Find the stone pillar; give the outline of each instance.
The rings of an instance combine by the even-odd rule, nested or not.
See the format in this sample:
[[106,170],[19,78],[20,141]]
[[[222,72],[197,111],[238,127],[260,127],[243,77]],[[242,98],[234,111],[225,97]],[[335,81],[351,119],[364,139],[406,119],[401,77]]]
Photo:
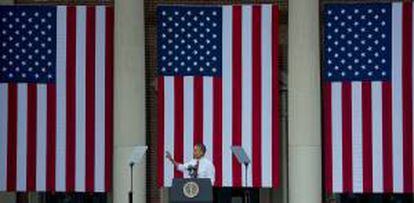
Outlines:
[[[145,40],[144,35],[144,0],[121,0],[115,2],[115,55],[114,80],[115,84],[114,93],[114,153],[113,178],[114,182],[113,187],[113,202],[127,202],[130,183],[130,179],[128,160],[131,151],[131,147],[137,145],[146,145],[145,124],[145,48],[144,44]],[[134,168],[134,203],[142,202],[146,202],[146,173],[145,160],[140,165]]]
[[319,0],[289,0],[289,27],[288,76],[288,91],[289,97],[288,101],[289,133],[289,143],[288,147],[289,155],[289,202],[296,203],[320,203],[322,200],[322,163],[321,153],[322,149],[321,144],[321,103],[320,80],[320,58],[319,35]]

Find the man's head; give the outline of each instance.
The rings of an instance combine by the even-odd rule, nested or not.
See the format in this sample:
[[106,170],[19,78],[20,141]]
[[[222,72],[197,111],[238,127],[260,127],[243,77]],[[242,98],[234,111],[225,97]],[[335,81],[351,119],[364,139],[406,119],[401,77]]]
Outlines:
[[204,144],[199,143],[199,144],[194,145],[194,149],[193,156],[194,159],[198,159],[202,158],[205,154],[206,152],[206,148]]

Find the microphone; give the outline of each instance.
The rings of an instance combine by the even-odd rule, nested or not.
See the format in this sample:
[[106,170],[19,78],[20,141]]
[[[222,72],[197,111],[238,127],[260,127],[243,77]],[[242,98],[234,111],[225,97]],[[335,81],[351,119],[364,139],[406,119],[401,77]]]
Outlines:
[[194,165],[189,165],[187,168],[187,170],[189,174],[190,177],[193,178],[197,178],[197,171],[198,167]]

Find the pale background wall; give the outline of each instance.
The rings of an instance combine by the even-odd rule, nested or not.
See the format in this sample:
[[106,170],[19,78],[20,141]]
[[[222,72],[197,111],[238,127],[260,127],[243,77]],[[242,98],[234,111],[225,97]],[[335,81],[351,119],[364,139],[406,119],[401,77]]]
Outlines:
[[322,201],[322,172],[321,149],[321,116],[320,69],[319,26],[319,0],[289,0],[289,49],[288,56],[289,60],[288,64],[289,70],[288,78],[289,109],[288,113],[289,117],[289,165],[289,202],[296,203],[318,203]]

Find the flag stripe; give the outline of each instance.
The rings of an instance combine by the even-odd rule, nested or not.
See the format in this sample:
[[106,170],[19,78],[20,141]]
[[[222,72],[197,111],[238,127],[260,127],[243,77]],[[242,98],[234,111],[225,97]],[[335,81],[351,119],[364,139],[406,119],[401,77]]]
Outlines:
[[18,96],[17,105],[17,174],[16,181],[17,179],[16,191],[25,191],[27,186],[26,180],[27,176],[26,165],[27,167],[27,158],[26,160],[27,151],[27,105],[28,97],[27,92],[28,92],[27,88],[27,84],[18,84],[17,92]]
[[[406,124],[410,127],[411,141],[411,142],[410,146],[413,147],[414,145],[414,140],[412,137],[414,134],[414,118],[413,120],[414,107],[413,109],[414,101],[413,103],[414,98],[413,77],[414,79],[413,63],[414,52],[412,46],[413,48],[414,42],[413,38],[414,32],[414,26],[412,22],[413,18],[414,6],[413,7],[411,2],[410,14],[411,12],[411,20],[409,29],[410,37],[409,36],[410,40],[409,39],[407,43],[411,43],[410,47],[409,49],[411,53],[409,57],[411,62],[410,62],[408,67],[410,71],[410,81],[406,83],[403,82],[403,84],[409,85],[408,89],[411,89],[410,93],[411,103],[411,113],[408,114],[410,114],[411,122]],[[414,164],[412,159],[414,158],[413,156],[414,150],[410,148],[411,154],[411,174],[410,178],[414,178]],[[410,188],[412,193],[414,189],[414,180],[409,180],[411,181]]]
[[0,190],[2,191],[6,191],[7,189],[7,181],[6,183],[8,172],[7,173],[8,161],[8,113],[9,109],[8,108],[8,85],[6,84],[0,84],[0,112],[2,112],[2,114],[0,114]]
[[7,128],[8,132],[8,136],[7,140],[8,142],[7,147],[8,145],[7,162],[7,191],[14,191],[16,187],[16,176],[17,162],[16,158],[17,154],[17,116],[17,103],[18,99],[17,90],[17,84],[9,84],[8,87],[8,124]]
[[331,105],[332,97],[332,91],[330,83],[323,83],[323,118],[324,124],[323,128],[324,140],[324,160],[323,158],[325,176],[324,178],[324,182],[327,194],[332,194],[333,192],[332,187],[333,189],[333,175],[332,168],[333,164],[332,151],[333,146],[332,135],[332,103]]
[[47,181],[47,186],[49,191],[55,191],[56,175],[55,167],[56,159],[56,86],[53,84],[47,84],[47,110],[46,114],[47,118],[47,125],[46,129],[47,133],[47,166],[46,171],[48,180]]
[[86,85],[85,92],[85,123],[85,151],[86,155],[85,160],[85,187],[86,191],[90,192],[94,191],[94,183],[95,179],[94,175],[95,163],[95,109],[95,84],[96,78],[95,69],[96,61],[95,56],[96,52],[95,48],[96,44],[96,11],[94,6],[88,6],[86,12],[86,32],[85,41],[86,45],[85,66],[85,81]]
[[158,125],[158,141],[157,139],[158,145],[158,154],[163,156],[162,157],[161,159],[159,156],[157,162],[158,168],[157,167],[158,172],[158,185],[163,185],[165,179],[164,178],[164,169],[165,171],[164,164],[164,153],[165,155],[164,146],[164,141],[165,137],[164,128],[164,106],[165,108],[164,101],[164,78],[162,77],[158,77],[158,101],[157,99],[158,105],[158,110],[157,115],[158,121],[157,119]]
[[[194,135],[194,121],[193,123],[194,117],[194,77],[190,76],[184,78],[184,112],[184,147],[184,160],[191,160],[193,157]],[[183,177],[189,178],[188,174],[184,174],[185,176]]]
[[413,158],[412,151],[412,137],[413,133],[412,124],[412,2],[403,2],[403,14],[404,18],[402,20],[402,41],[404,42],[402,45],[402,96],[403,118],[403,147],[403,161],[404,187],[404,192],[412,192],[413,163],[412,156]]
[[101,87],[105,87],[105,51],[106,47],[105,42],[105,6],[98,6],[96,9],[96,23],[95,64],[96,64],[94,69],[95,73],[95,86],[94,84],[95,92],[95,125],[94,123],[95,131],[95,140],[94,175],[94,187],[92,191],[105,192],[105,183],[104,185],[105,177],[105,150],[106,146],[105,139],[105,89]]
[[85,31],[87,27],[86,20],[87,22],[87,15],[86,6],[81,6],[76,9],[77,20],[76,27],[76,41],[77,39],[76,48],[76,82],[75,86],[76,90],[76,132],[75,141],[76,145],[75,156],[75,191],[85,191],[85,177],[86,165],[85,161],[86,153],[86,90],[86,49],[86,35]]
[[362,82],[362,101],[363,105],[362,112],[362,117],[363,136],[362,140],[363,146],[363,192],[371,193],[372,191],[372,134],[372,112],[371,83],[367,82]]
[[362,114],[363,107],[362,100],[362,86],[360,82],[351,83],[352,87],[352,117],[353,115],[352,122],[352,175],[353,173],[352,180],[353,190],[358,193],[362,192],[363,166],[363,143],[362,138],[363,140],[362,131],[363,127]]
[[27,162],[27,169],[26,167],[27,175],[27,191],[35,191],[36,181],[36,159],[37,127],[37,86],[34,84],[28,84],[28,88],[27,113],[28,117],[27,118],[27,143],[29,143],[27,146],[27,152],[26,156]]
[[113,159],[113,140],[114,128],[113,130],[114,122],[114,107],[113,103],[114,93],[114,83],[113,79],[114,71],[113,72],[114,66],[114,9],[111,5],[111,7],[106,7],[106,15],[105,19],[106,23],[105,30],[105,47],[106,45],[105,54],[105,149],[105,191],[112,191],[112,181],[113,173],[112,175]]
[[[175,159],[174,133],[174,126],[175,128],[174,121],[175,123],[174,116],[174,110],[175,102],[174,98],[175,94],[174,79],[173,77],[164,77],[164,151],[163,156],[166,152],[170,152]],[[164,184],[167,188],[172,185],[172,179],[174,176],[174,166],[166,159],[164,159]]]
[[233,125],[232,127],[233,119],[233,97],[232,99],[233,91],[232,87],[233,83],[233,60],[233,42],[232,38],[233,32],[233,6],[223,6],[223,20],[222,27],[223,25],[222,40],[223,48],[222,55],[223,53],[222,60],[223,67],[222,86],[223,90],[222,93],[223,107],[222,105],[223,113],[223,136],[222,134],[223,142],[222,150],[223,154],[222,165],[222,175],[223,179],[222,182],[223,186],[232,186],[233,182],[233,164],[229,163],[232,158],[230,147],[232,146],[233,134]]
[[6,183],[6,187],[7,191],[13,191],[15,187],[16,183],[16,133],[17,127],[16,129],[17,119],[17,84],[8,84],[10,85],[4,84],[5,88],[4,93],[8,93],[3,96],[6,104],[5,108],[7,109],[7,116],[5,124],[7,124],[6,131],[7,129],[7,137],[4,139],[7,140],[7,151],[5,159],[6,163],[5,166],[6,174],[5,178],[7,179]]
[[332,161],[333,169],[333,185],[334,191],[342,192],[343,191],[343,154],[343,141],[342,136],[343,138],[342,127],[343,126],[342,119],[343,121],[342,114],[343,110],[342,109],[342,83],[333,83],[331,87],[332,89],[332,96],[331,100],[332,104],[332,143],[332,147],[333,157]]
[[279,122],[279,73],[278,69],[279,61],[278,62],[279,54],[279,9],[277,5],[273,5],[272,8],[272,40],[271,44],[272,48],[272,175],[273,187],[279,186],[280,182],[280,177],[279,175],[280,167],[279,148],[280,150]]
[[213,164],[215,165],[216,177],[215,186],[222,186],[223,183],[222,178],[223,180],[222,170],[223,168],[222,163],[223,159],[222,157],[223,149],[222,151],[223,143],[222,118],[223,114],[222,103],[222,78],[214,78],[213,81],[213,136],[213,159]]
[[383,187],[383,151],[384,153],[383,146],[383,130],[382,115],[383,117],[382,108],[383,99],[382,94],[382,82],[372,82],[372,95],[371,99],[372,103],[372,134],[372,178],[373,193],[380,193],[384,190]]
[[203,141],[203,90],[204,89],[203,84],[203,78],[200,76],[195,76],[194,79],[194,95],[194,121],[193,119],[194,125],[194,142],[195,144],[204,142]]
[[261,54],[262,66],[261,79],[262,77],[261,86],[262,86],[261,93],[262,98],[261,102],[261,130],[262,134],[261,149],[261,164],[260,169],[262,175],[258,177],[261,181],[262,185],[266,187],[272,187],[272,161],[273,163],[272,154],[272,110],[273,112],[272,105],[272,43],[271,39],[272,19],[272,5],[262,5],[262,11],[261,28],[262,40],[260,45],[261,47]]
[[[66,6],[58,6],[57,9],[57,22],[56,20],[57,27],[56,60],[56,78],[57,110],[57,114],[56,151],[56,178],[56,191],[66,191],[67,156],[66,150],[67,150],[67,133],[71,131],[66,127],[71,125],[67,123],[67,116],[70,112],[67,113],[67,79],[66,81],[67,73],[67,53],[69,54],[71,52],[67,52],[67,40],[69,33],[67,22],[68,19],[67,16],[69,13]],[[69,64],[74,62],[68,62]]]
[[[202,95],[203,101],[203,131],[202,136],[203,134],[203,142],[207,149],[209,149],[207,152],[206,157],[210,160],[212,160],[212,153],[213,152],[209,151],[213,149],[213,141],[212,137],[213,119],[213,78],[209,77],[205,77],[204,79],[203,77],[203,92],[202,90],[203,96]],[[185,159],[188,160],[190,159]]]
[[77,116],[76,105],[76,65],[77,61],[76,52],[77,37],[76,39],[77,27],[76,28],[77,22],[76,7],[70,6],[67,9],[67,41],[66,48],[67,46],[66,71],[67,71],[66,76],[66,97],[67,101],[66,112],[67,117],[66,120],[67,127],[66,142],[66,191],[74,191],[75,187],[75,176],[76,160],[75,156],[76,146],[76,120]]
[[[242,19],[242,6],[233,6],[233,33],[232,37],[233,42],[232,44],[233,48],[232,57],[232,63],[233,67],[232,72],[232,88],[233,86],[232,97],[232,119],[232,145],[238,146],[242,146],[242,134],[241,130],[242,120],[242,88],[241,90],[242,82]],[[236,187],[240,187],[242,182],[241,175],[242,172],[241,167],[236,158],[232,155],[232,161],[233,183],[232,185]]]
[[[411,74],[409,78],[410,78],[411,82],[403,83],[411,86],[407,89],[411,89],[410,93],[411,103],[411,113],[409,113],[411,118],[411,122],[406,124],[411,127],[410,128],[411,138],[411,147],[413,147],[414,146],[413,141],[414,143],[414,139],[412,137],[414,134],[414,121],[413,116],[414,110],[413,106],[414,104],[413,100],[414,95],[413,80],[414,77],[413,64],[414,51],[412,50],[413,48],[414,42],[413,38],[414,32],[414,26],[412,22],[413,18],[414,6],[413,7],[411,2],[411,7],[410,11],[411,15],[411,26],[406,29],[410,29],[410,40],[408,40],[411,44],[409,49],[411,53],[409,58],[410,58],[411,63],[410,61],[409,67],[410,71]],[[411,173],[411,177],[414,178],[413,176],[414,170],[413,161],[411,161],[412,169]],[[414,182],[412,179],[411,181],[411,192],[413,192],[414,188]],[[411,151],[411,160],[413,157],[414,150],[410,149]]]
[[[241,114],[242,121],[241,128],[241,141],[242,141],[241,145],[246,152],[248,156],[252,160],[252,145],[253,127],[252,129],[253,121],[253,94],[253,84],[252,80],[253,66],[252,62],[253,50],[253,39],[252,30],[253,26],[252,13],[252,6],[247,6],[242,6],[242,29],[241,33],[243,33],[241,37],[242,58],[241,77]],[[245,178],[245,167],[243,166],[241,171],[242,179],[242,185],[252,187],[253,163],[249,165],[247,171],[247,184]]]
[[[37,148],[36,156],[37,154],[36,161],[36,191],[46,191],[46,181],[47,149],[47,93],[47,87],[46,83],[41,85],[38,85],[37,90],[37,141],[36,143],[37,145],[36,150]],[[57,164],[58,167],[58,163]]]
[[252,147],[253,187],[261,187],[261,179],[262,173],[261,169],[262,165],[261,161],[262,159],[261,154],[262,131],[261,127],[262,123],[261,117],[262,109],[262,93],[261,95],[262,87],[262,78],[261,76],[262,72],[261,49],[262,37],[262,33],[261,23],[262,13],[261,6],[255,5],[253,6],[252,27],[252,39],[253,43],[252,48],[253,51],[252,56],[252,87],[253,91],[252,96],[253,103],[252,122]]
[[352,97],[352,90],[351,83],[345,81],[342,85],[342,135],[343,155],[342,153],[343,159],[343,192],[352,192],[352,187],[353,189],[352,182],[353,178],[352,169],[352,131],[351,133],[352,125],[352,101],[351,103]]
[[383,184],[384,192],[389,193],[393,192],[393,141],[392,126],[393,122],[392,113],[392,90],[390,82],[383,82],[382,85],[382,119],[383,143],[382,141],[383,147],[383,176],[384,180]]
[[[175,77],[174,80],[174,108],[173,106],[174,114],[174,158],[177,162],[182,163],[183,163],[183,143],[184,139],[183,135],[184,131],[184,122],[183,124],[184,117],[183,112],[184,114],[184,100],[183,102],[184,96],[184,92],[183,81],[184,83],[183,77]],[[177,178],[182,178],[183,174],[177,170],[173,171],[175,172],[174,177]]]
[[402,59],[402,28],[401,24],[402,20],[402,2],[397,4],[393,4],[392,11],[392,62],[393,66],[392,71],[392,123],[393,133],[392,131],[393,145],[392,147],[393,151],[393,184],[394,192],[403,192],[403,148],[402,143],[403,139],[402,135],[403,130],[402,121]]

